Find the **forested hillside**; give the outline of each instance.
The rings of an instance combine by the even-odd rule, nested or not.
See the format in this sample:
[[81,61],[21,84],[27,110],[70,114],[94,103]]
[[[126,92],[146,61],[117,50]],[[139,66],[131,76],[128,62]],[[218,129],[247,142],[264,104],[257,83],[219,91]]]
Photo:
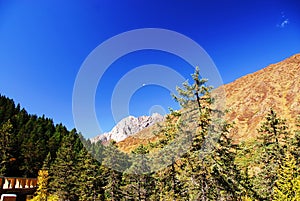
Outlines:
[[39,117],[35,115],[28,114],[25,109],[22,109],[19,104],[15,105],[14,101],[4,96],[0,95],[0,147],[1,151],[0,158],[1,164],[0,175],[9,176],[16,176],[35,177],[41,168],[46,157],[49,152],[52,158],[56,158],[56,153],[61,144],[62,138],[70,132],[61,124],[55,126],[52,120],[43,116]]
[[214,99],[211,92],[212,88],[206,85],[206,80],[199,78],[199,69],[192,76],[194,83],[185,82],[182,88],[178,88],[179,95],[173,97],[182,106],[182,110],[178,111],[171,110],[164,123],[155,133],[157,140],[142,144],[129,153],[122,152],[114,141],[104,147],[99,141],[96,145],[85,139],[74,130],[69,131],[62,125],[54,125],[51,119],[28,114],[11,100],[1,95],[0,104],[1,176],[18,176],[39,177],[39,187],[34,200],[68,200],[72,201],[107,200],[204,200],[300,200],[300,119],[295,118],[294,123],[288,122],[282,118],[274,109],[269,108],[266,116],[259,124],[259,128],[255,139],[243,141],[239,144],[233,142],[230,136],[230,131],[235,125],[223,119],[224,112],[213,107]]

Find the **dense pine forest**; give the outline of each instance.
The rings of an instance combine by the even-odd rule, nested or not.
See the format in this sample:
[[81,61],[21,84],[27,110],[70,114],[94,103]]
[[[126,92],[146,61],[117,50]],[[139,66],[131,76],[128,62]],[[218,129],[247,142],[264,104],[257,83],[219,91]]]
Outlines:
[[[193,84],[185,82],[182,88],[178,88],[178,95],[173,97],[183,108],[178,111],[171,110],[165,121],[154,134],[160,136],[157,141],[141,145],[130,153],[124,153],[119,150],[115,141],[103,146],[102,142],[92,143],[74,130],[69,131],[61,124],[55,125],[51,119],[29,114],[12,100],[4,96],[0,96],[0,176],[15,177],[38,177],[38,189],[33,200],[67,200],[71,201],[114,200],[177,200],[246,200],[300,200],[300,117],[297,125],[291,125],[271,108],[264,121],[260,122],[260,128],[257,132],[256,138],[236,143],[230,138],[230,131],[234,126],[233,122],[226,122],[223,117],[223,112],[213,107],[214,99],[211,92],[212,88],[206,85],[206,79],[199,79],[199,72],[197,68],[193,76]],[[148,164],[167,147],[170,153],[188,144],[188,149],[180,154],[165,158],[162,162],[167,165],[152,171]],[[174,142],[180,142],[178,146],[174,146]],[[124,171],[118,171],[121,165]]]

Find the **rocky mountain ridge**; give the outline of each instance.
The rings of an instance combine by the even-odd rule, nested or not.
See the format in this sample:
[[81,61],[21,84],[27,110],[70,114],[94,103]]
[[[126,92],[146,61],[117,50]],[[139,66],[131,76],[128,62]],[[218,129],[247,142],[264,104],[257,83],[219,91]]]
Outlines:
[[123,119],[119,122],[116,125],[111,131],[103,134],[101,134],[91,139],[90,138],[91,142],[96,142],[100,140],[100,141],[105,142],[112,140],[119,142],[127,138],[128,137],[133,135],[144,129],[164,120],[163,116],[157,113],[154,113],[150,116],[141,116],[139,117],[129,116]]

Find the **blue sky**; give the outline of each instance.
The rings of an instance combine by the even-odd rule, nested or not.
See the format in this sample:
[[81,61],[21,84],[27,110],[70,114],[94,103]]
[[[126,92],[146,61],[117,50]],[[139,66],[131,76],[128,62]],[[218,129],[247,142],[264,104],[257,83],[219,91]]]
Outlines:
[[[53,119],[55,123],[63,123],[70,129],[74,127],[72,112],[72,97],[74,82],[82,64],[91,51],[104,41],[118,34],[135,29],[146,28],[160,28],[172,30],[181,33],[195,41],[204,48],[214,62],[224,82],[228,83],[242,76],[282,60],[300,51],[300,2],[288,0],[245,1],[219,0],[204,1],[196,0],[153,0],[149,1],[143,0],[97,0],[83,1],[55,0],[47,1],[0,0],[0,93],[12,98],[30,113],[40,115],[44,114]],[[123,56],[111,65],[100,80],[95,97],[96,114],[102,131],[109,131],[115,123],[111,113],[111,99],[115,85],[129,71],[139,66],[151,63],[155,63],[168,66],[177,71],[187,79],[193,70],[185,61],[165,52],[144,50],[136,52]],[[178,107],[170,97],[170,92],[163,87],[152,85],[145,85],[138,89],[131,98],[129,108],[130,114],[136,116],[147,115],[156,109],[158,111],[167,110],[168,106]],[[88,130],[85,136],[93,136],[100,131]]]

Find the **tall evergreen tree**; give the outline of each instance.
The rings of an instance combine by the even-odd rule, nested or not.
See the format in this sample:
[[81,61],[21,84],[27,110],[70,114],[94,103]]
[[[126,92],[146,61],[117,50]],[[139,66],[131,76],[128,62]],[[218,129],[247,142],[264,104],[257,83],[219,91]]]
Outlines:
[[235,147],[228,137],[230,125],[226,122],[222,121],[221,116],[223,112],[213,106],[214,100],[211,93],[212,88],[206,85],[207,79],[200,79],[200,75],[199,68],[195,68],[195,72],[192,76],[194,82],[191,86],[188,82],[183,83],[183,88],[177,88],[178,96],[174,95],[175,100],[179,102],[187,116],[183,117],[184,127],[180,129],[187,134],[191,134],[191,145],[190,149],[181,160],[184,165],[184,169],[183,178],[188,197],[185,199],[196,200],[219,200],[237,197],[238,192],[241,190],[240,181],[240,172],[234,163],[235,155]]
[[174,201],[185,200],[186,194],[183,180],[181,180],[181,162],[179,159],[175,162],[175,158],[172,163],[166,167],[160,170],[153,175],[155,184],[155,188],[153,191],[153,195],[154,199],[152,200],[163,200]]
[[105,200],[109,200],[114,201],[120,200],[122,196],[121,183],[122,185],[122,175],[121,171],[123,171],[127,169],[129,164],[126,163],[129,161],[128,156],[120,151],[119,151],[114,141],[112,141],[109,145],[105,147],[104,153],[104,157],[102,165],[102,169],[103,175],[105,179],[104,189],[105,193]]
[[36,192],[34,193],[36,194],[34,198],[29,201],[58,201],[58,197],[54,195],[50,195],[50,191],[49,180],[50,182],[49,170],[51,161],[51,157],[50,152],[49,153],[44,161],[42,169],[38,171],[38,188]]
[[256,184],[255,187],[261,196],[266,199],[272,199],[272,193],[276,179],[277,180],[278,175],[277,172],[280,165],[282,165],[285,152],[284,144],[285,144],[289,141],[290,135],[286,121],[277,116],[276,112],[271,108],[269,113],[266,115],[265,120],[262,124],[258,131],[260,135],[258,138],[261,142],[259,145],[262,154],[260,155],[259,160],[261,170],[259,174],[256,176],[256,180],[253,182]]
[[300,166],[300,115],[299,115],[296,120],[296,128],[294,132],[294,135],[291,141],[291,152],[294,156],[296,160],[298,166],[299,164]]
[[78,180],[76,169],[76,165],[77,156],[78,152],[76,152],[76,143],[78,136],[74,130],[67,135],[63,137],[61,146],[57,152],[57,156],[54,162],[51,167],[50,172],[51,180],[50,185],[52,189],[52,193],[58,197],[63,200],[73,201],[78,200],[77,186]]
[[83,148],[80,152],[78,156],[78,161],[76,167],[76,171],[78,175],[77,187],[79,196],[79,200],[84,201],[90,201],[99,200],[103,199],[104,194],[103,187],[103,179],[101,176],[100,168],[100,164],[89,154],[85,148]]
[[36,196],[30,201],[47,201],[49,196],[49,185],[48,187],[49,177],[48,170],[41,170],[39,171],[38,180],[38,188],[36,192]]
[[296,166],[296,161],[293,155],[288,152],[285,157],[283,161],[283,163],[277,171],[278,174],[277,179],[275,182],[273,194],[273,200],[276,201],[296,201],[300,199],[300,168]]
[[11,150],[12,152],[12,135],[11,133],[13,128],[11,123],[9,119],[7,122],[3,123],[0,127],[0,174],[1,176],[5,176],[7,174],[9,167],[10,163],[10,159],[12,158]]
[[[159,199],[162,200],[179,200],[184,197],[185,190],[183,187],[183,183],[180,179],[181,167],[180,154],[180,146],[184,145],[184,141],[183,136],[180,135],[180,128],[182,124],[181,119],[181,112],[170,109],[171,113],[165,117],[165,121],[163,125],[159,129],[157,133],[161,138],[155,143],[151,143],[150,145],[151,149],[149,150],[156,153],[152,153],[151,158],[153,158],[153,162],[159,166],[165,168],[156,168],[159,170],[153,175],[156,183],[154,192],[155,200]],[[183,142],[182,144],[179,142]],[[175,153],[179,152],[178,154]]]
[[133,151],[132,162],[131,166],[127,169],[123,177],[124,179],[125,186],[123,189],[123,194],[126,199],[124,200],[132,200],[145,201],[149,200],[154,188],[154,180],[152,176],[151,170],[149,165],[149,161],[147,155],[149,152],[147,148],[143,145],[141,145],[138,147]]

